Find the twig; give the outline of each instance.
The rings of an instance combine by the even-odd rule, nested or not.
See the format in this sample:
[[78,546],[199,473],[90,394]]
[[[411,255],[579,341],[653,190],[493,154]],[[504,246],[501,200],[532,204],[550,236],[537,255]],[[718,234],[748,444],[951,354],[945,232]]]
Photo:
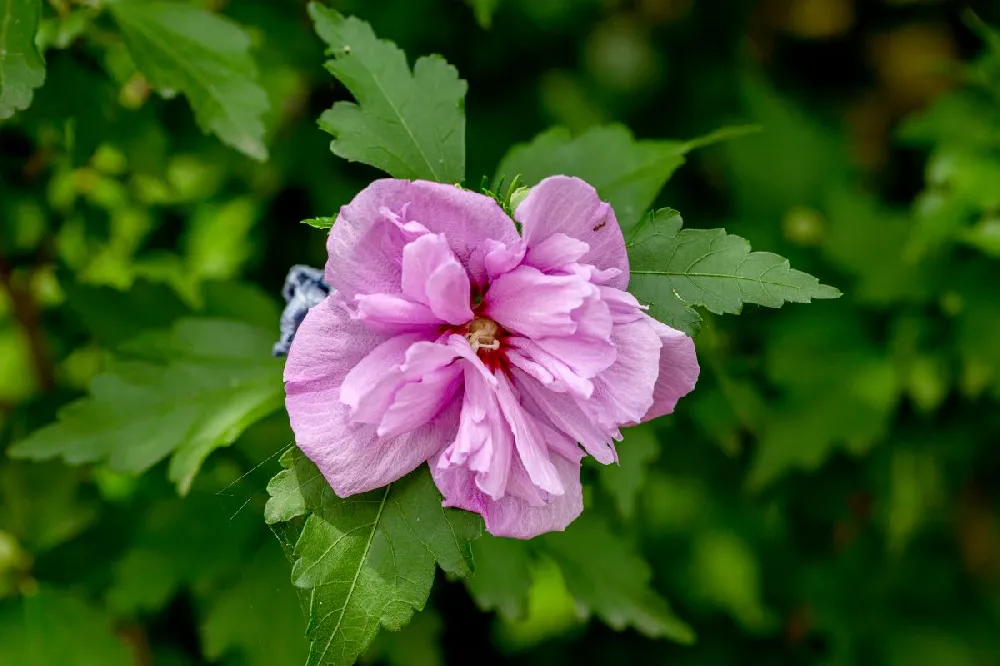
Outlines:
[[29,287],[25,288],[15,282],[13,272],[2,252],[0,252],[0,285],[10,296],[14,317],[22,326],[27,337],[32,362],[39,385],[43,392],[51,392],[56,387],[54,368],[49,354],[35,301]]

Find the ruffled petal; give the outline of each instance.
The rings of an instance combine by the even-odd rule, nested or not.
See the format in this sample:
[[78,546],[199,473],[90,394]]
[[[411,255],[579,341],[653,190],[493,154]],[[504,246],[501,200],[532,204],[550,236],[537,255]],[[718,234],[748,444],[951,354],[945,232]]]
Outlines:
[[498,405],[511,430],[518,457],[532,483],[540,489],[553,495],[563,494],[564,489],[557,471],[553,464],[548,445],[544,434],[535,421],[521,406],[512,386],[506,376],[501,374],[497,377],[498,383],[496,394]]
[[646,317],[627,324],[615,326],[612,339],[617,351],[617,357],[615,363],[593,380],[594,392],[588,400],[577,399],[580,407],[603,427],[609,429],[640,422],[653,404],[653,392],[659,372],[660,338],[650,319]]
[[341,401],[341,387],[350,371],[385,341],[385,337],[371,332],[360,322],[352,318],[338,296],[334,295],[309,311],[293,342],[285,370],[287,409],[297,445],[318,467],[337,494],[344,497],[381,487],[405,475],[440,451],[443,443],[453,440],[458,423],[457,400],[422,427],[397,437],[378,437],[372,425],[351,423],[348,406]]
[[410,300],[426,305],[439,320],[455,325],[463,324],[474,318],[470,305],[471,287],[468,275],[451,250],[444,235],[427,233],[404,247],[402,262],[402,292]]
[[284,367],[284,378],[286,382],[334,382],[339,386],[345,376],[367,355],[386,340],[386,336],[371,330],[352,318],[342,296],[338,293],[334,293],[308,311],[297,330]]
[[530,337],[569,335],[575,332],[578,325],[571,313],[583,304],[586,299],[596,293],[596,287],[575,275],[547,275],[532,267],[522,265],[494,280],[485,298],[485,314],[508,330]]
[[580,481],[580,458],[568,459],[555,455],[552,462],[564,491],[563,495],[549,497],[548,502],[534,507],[526,500],[510,495],[494,501],[477,487],[474,473],[463,467],[455,466],[444,469],[432,466],[432,474],[437,486],[444,496],[444,505],[479,513],[483,516],[487,531],[495,536],[528,539],[550,531],[561,531],[581,514],[583,508],[582,489]]
[[438,327],[441,321],[427,305],[411,301],[404,297],[385,293],[355,295],[358,310],[354,316],[373,330],[386,334],[395,334],[430,330]]
[[533,377],[518,369],[514,369],[513,374],[515,386],[525,398],[530,400],[555,428],[572,438],[600,463],[607,465],[618,460],[614,444],[614,439],[622,439],[618,429],[606,430],[593,421],[579,406],[570,395],[549,390]]
[[326,281],[351,302],[356,294],[380,293],[397,294],[401,292],[403,246],[423,233],[445,234],[450,247],[461,264],[467,267],[472,251],[486,239],[493,239],[509,245],[517,242],[519,237],[512,221],[492,198],[451,185],[383,178],[372,183],[341,209],[327,241],[328,259],[325,272]]
[[555,234],[560,233],[587,244],[590,250],[578,260],[582,263],[591,264],[599,269],[619,269],[621,273],[607,281],[608,286],[624,289],[628,286],[629,268],[625,245],[621,230],[611,206],[601,201],[595,189],[583,180],[564,176],[555,176],[546,179],[537,184],[515,211],[515,217],[522,226],[522,234],[530,252]]
[[659,363],[659,371],[653,394],[653,403],[642,419],[646,421],[672,412],[678,400],[693,390],[700,373],[700,369],[693,340],[685,334],[655,320],[651,320],[661,340]]

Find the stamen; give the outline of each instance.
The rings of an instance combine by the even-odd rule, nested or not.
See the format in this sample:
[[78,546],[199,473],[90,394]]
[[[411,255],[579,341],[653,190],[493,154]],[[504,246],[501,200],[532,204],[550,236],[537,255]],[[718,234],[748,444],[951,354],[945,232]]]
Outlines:
[[490,319],[477,317],[470,323],[465,337],[469,342],[474,352],[481,350],[498,350],[500,347],[500,342],[496,337],[498,330],[498,325]]

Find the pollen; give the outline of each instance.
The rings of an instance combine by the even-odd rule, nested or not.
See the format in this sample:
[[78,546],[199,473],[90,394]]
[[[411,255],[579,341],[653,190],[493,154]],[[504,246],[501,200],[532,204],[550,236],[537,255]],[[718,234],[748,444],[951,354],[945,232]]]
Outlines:
[[481,350],[496,350],[500,348],[500,342],[497,338],[499,327],[495,322],[487,318],[476,317],[469,325],[465,336],[474,352]]

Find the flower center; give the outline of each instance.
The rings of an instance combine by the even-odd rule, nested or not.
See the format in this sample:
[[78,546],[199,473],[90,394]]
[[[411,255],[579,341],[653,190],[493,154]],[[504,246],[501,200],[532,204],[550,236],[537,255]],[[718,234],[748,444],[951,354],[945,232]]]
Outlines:
[[481,350],[496,350],[500,348],[500,341],[496,338],[499,328],[497,324],[490,319],[481,317],[476,317],[468,326],[465,336],[474,352]]

